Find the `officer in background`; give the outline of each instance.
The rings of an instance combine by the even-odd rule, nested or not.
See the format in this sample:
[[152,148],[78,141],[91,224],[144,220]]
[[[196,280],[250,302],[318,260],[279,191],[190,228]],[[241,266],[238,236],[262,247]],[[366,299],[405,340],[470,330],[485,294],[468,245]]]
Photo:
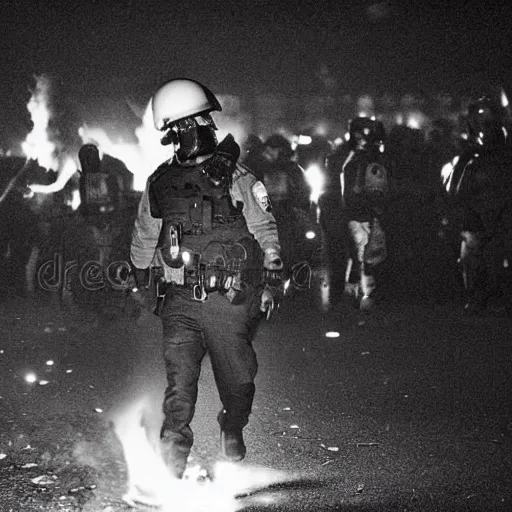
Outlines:
[[273,213],[279,225],[280,237],[282,245],[282,256],[287,269],[291,269],[293,265],[309,258],[309,252],[305,243],[305,234],[310,223],[310,188],[307,182],[304,169],[295,160],[295,155],[290,142],[281,134],[272,134],[265,140],[262,155],[264,161],[263,170],[264,182],[272,203]]
[[[224,456],[233,461],[242,460],[247,452],[241,431],[249,421],[255,390],[254,380],[257,370],[257,360],[251,341],[261,315],[271,307],[277,291],[275,285],[282,268],[278,232],[265,187],[249,170],[237,163],[241,149],[230,134],[218,144],[215,123],[210,113],[221,110],[221,105],[209,89],[191,79],[172,79],[161,86],[152,98],[154,126],[163,133],[162,144],[173,144],[175,151],[172,159],[163,163],[149,178],[141,200],[132,236],[131,257],[138,287],[147,285],[147,268],[154,266],[160,274],[157,282],[161,303],[159,312],[163,326],[164,356],[168,383],[163,404],[164,419],[160,434],[164,457],[175,477],[182,478],[193,442],[192,422],[198,391],[198,381],[203,357],[209,353],[222,407],[218,416],[221,432],[221,449]],[[272,282],[261,277],[274,275]]]
[[368,312],[372,309],[375,299],[376,279],[375,274],[377,266],[385,260],[387,254],[386,247],[386,239],[382,219],[385,213],[389,197],[389,167],[383,158],[385,131],[381,122],[367,117],[357,117],[349,123],[349,143],[352,148],[342,166],[340,175],[343,218],[348,228],[349,255],[345,272],[345,290],[358,298],[361,311]]
[[461,237],[460,260],[466,297],[465,311],[470,315],[483,314],[486,310],[502,314],[511,312],[512,296],[512,286],[510,265],[512,258],[512,154],[507,127],[507,112],[498,99],[487,94],[472,101],[468,106],[467,123],[468,146],[454,161],[452,171],[448,174],[445,184],[449,196],[455,199],[455,203],[461,214]]

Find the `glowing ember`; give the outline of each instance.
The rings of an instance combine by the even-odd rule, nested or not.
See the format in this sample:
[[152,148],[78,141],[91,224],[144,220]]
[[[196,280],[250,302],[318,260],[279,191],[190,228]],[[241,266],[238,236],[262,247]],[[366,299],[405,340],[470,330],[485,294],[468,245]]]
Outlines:
[[24,377],[26,382],[31,383],[33,383],[37,381],[37,376],[33,373],[29,373]]

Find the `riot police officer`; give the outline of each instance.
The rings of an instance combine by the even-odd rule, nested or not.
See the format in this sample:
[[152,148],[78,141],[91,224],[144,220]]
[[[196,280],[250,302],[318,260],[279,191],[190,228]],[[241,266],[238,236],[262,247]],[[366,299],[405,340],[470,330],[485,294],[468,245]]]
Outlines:
[[389,197],[389,165],[385,162],[383,154],[385,137],[385,131],[381,122],[369,117],[357,117],[349,123],[349,143],[352,148],[344,162],[340,173],[342,208],[348,230],[349,254],[345,274],[345,289],[358,297],[360,310],[366,312],[371,310],[375,301],[376,278],[375,274],[376,268],[386,257],[386,239],[382,220]]
[[262,282],[262,275],[278,275],[282,267],[277,227],[264,185],[245,167],[237,163],[241,149],[230,134],[218,143],[212,111],[221,111],[221,104],[208,88],[194,80],[178,78],[167,81],[157,90],[152,99],[154,124],[163,134],[161,144],[174,144],[174,157],[162,164],[149,178],[141,200],[132,238],[131,257],[139,286],[145,277],[144,269],[155,265],[159,288],[166,288],[159,313],[163,324],[164,357],[168,382],[163,403],[164,419],[160,434],[165,461],[176,477],[182,477],[193,442],[193,433],[190,426],[194,413],[202,358],[209,353],[222,407],[218,416],[221,432],[221,449],[224,456],[235,461],[243,459],[246,453],[242,430],[248,422],[255,391],[254,381],[257,369],[256,355],[251,343],[255,328],[263,311],[271,307],[276,288]]
[[281,134],[272,134],[265,140],[262,154],[265,164],[262,166],[265,186],[272,202],[273,213],[279,225],[283,260],[287,269],[292,269],[296,264],[310,259],[310,252],[305,235],[307,228],[311,223],[310,199],[309,198],[311,191],[306,179],[305,171],[295,160],[295,155],[290,142]]
[[468,107],[467,120],[468,143],[466,149],[455,159],[452,171],[447,178],[446,187],[449,195],[456,200],[462,214],[460,260],[466,297],[465,310],[470,315],[483,313],[490,306],[493,311],[506,313],[512,301],[510,268],[509,263],[512,256],[512,154],[507,127],[507,111],[496,98],[486,94],[471,101]]

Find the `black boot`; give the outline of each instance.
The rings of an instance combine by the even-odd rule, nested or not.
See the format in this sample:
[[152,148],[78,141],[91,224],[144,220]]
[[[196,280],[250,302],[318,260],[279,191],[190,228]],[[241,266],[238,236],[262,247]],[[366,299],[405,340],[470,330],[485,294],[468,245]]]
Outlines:
[[242,432],[241,430],[237,431],[227,431],[221,430],[221,451],[224,456],[232,461],[239,461],[245,458],[246,452],[246,447],[244,443]]
[[181,439],[177,440],[178,436],[172,433],[164,431],[161,435],[161,446],[162,456],[165,463],[170,472],[175,478],[180,479],[183,477],[187,464],[188,456],[190,452],[190,446],[184,443]]

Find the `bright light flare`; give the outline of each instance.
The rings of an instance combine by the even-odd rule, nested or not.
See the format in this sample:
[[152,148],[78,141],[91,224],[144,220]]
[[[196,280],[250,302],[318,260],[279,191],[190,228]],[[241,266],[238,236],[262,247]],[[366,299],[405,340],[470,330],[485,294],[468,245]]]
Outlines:
[[297,144],[300,145],[308,145],[312,143],[312,138],[311,136],[303,135],[299,135],[297,139]]
[[72,157],[68,157],[64,162],[64,163],[58,174],[56,181],[48,185],[34,184],[29,185],[30,190],[34,193],[50,194],[59,191],[63,189],[69,180],[77,170],[77,165]]
[[509,104],[509,101],[506,92],[502,89],[501,88],[500,101],[501,99],[501,104],[503,108],[508,108]]
[[56,144],[50,140],[48,133],[48,127],[52,115],[49,108],[50,79],[43,75],[36,78],[36,86],[27,105],[33,125],[32,131],[27,136],[21,146],[24,153],[28,159],[36,160],[42,168],[58,170],[58,161],[55,155],[56,151]]
[[310,197],[310,201],[318,204],[319,197],[322,195],[325,183],[325,177],[324,173],[318,164],[311,164],[305,171],[306,179],[311,189]]
[[312,240],[313,239],[316,237],[316,233],[315,232],[310,230],[311,231],[307,231],[305,235],[306,239]]
[[449,192],[451,187],[451,183],[453,176],[453,170],[459,159],[457,155],[452,161],[447,163],[442,167],[441,172],[441,179],[446,191]]
[[134,175],[133,188],[138,191],[144,190],[147,178],[161,163],[173,156],[173,145],[164,146],[159,142],[163,134],[154,128],[151,102],[147,104],[142,120],[142,124],[134,130],[138,143],[114,142],[104,129],[97,127],[90,127],[84,124],[79,129],[79,134],[84,144],[93,143],[97,145],[101,153],[107,154],[123,162],[130,172]]
[[128,472],[127,490],[122,499],[133,508],[140,504],[155,507],[164,512],[235,512],[245,507],[239,497],[248,496],[251,492],[291,479],[283,472],[262,468],[252,468],[239,464],[228,462],[219,462],[214,467],[212,480],[206,478],[206,471],[199,465],[190,465],[190,460],[184,479],[178,480],[171,475],[164,462],[159,445],[158,433],[162,419],[152,408],[152,401],[149,395],[130,403],[112,417],[115,432],[122,445]]
[[37,380],[37,376],[35,373],[31,372],[27,374],[26,374],[24,378],[24,380],[28,383],[35,383]]
[[425,125],[426,119],[425,115],[422,113],[418,111],[419,112],[411,112],[408,114],[407,121],[406,123],[407,127],[414,129],[420,129]]

